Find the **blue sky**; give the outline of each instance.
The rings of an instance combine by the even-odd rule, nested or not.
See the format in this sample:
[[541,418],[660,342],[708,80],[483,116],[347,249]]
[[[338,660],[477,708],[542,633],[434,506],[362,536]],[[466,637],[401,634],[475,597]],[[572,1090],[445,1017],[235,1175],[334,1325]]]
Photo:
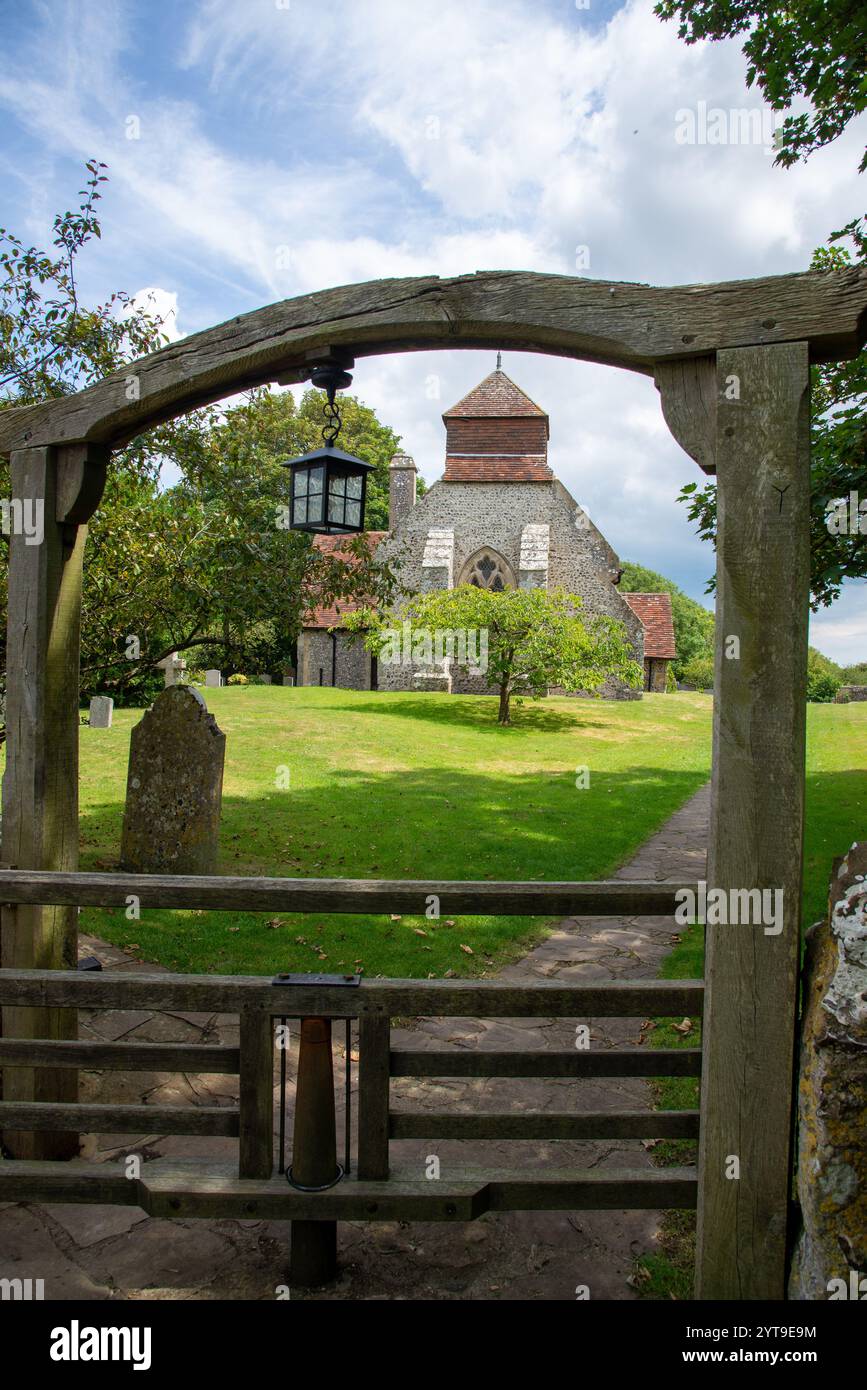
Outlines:
[[[0,58],[0,222],[40,245],[49,241],[52,214],[72,203],[84,159],[95,156],[110,166],[101,209],[103,238],[80,267],[83,295],[97,300],[115,289],[155,292],[175,335],[187,334],[268,302],[331,285],[395,275],[526,269],[664,284],[743,278],[805,269],[815,246],[860,210],[856,172],[865,122],[794,171],[775,170],[766,143],[682,144],[675,137],[682,110],[756,108],[760,99],[744,85],[745,63],[737,43],[686,45],[653,15],[651,0],[590,0],[586,9],[568,0],[120,0],[0,0],[3,46]],[[662,571],[700,599],[714,557],[695,537],[676,496],[681,485],[702,475],[666,431],[653,383],[640,375],[547,357],[507,352],[503,367],[550,413],[552,465],[621,555]],[[439,415],[494,366],[491,353],[447,352],[385,356],[359,361],[353,389],[397,430],[429,482],[442,472],[444,435]],[[837,660],[867,659],[867,587],[857,584],[812,623],[812,641]]]

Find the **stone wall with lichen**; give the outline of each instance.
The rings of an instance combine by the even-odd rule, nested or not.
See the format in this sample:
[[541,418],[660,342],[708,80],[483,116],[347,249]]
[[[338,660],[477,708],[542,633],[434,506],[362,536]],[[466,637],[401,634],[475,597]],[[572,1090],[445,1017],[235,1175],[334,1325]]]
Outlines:
[[794,1253],[789,1290],[790,1299],[805,1300],[851,1297],[867,1274],[867,842],[860,842],[837,864],[831,884],[828,920],[817,924],[808,932],[799,1074],[797,1187],[802,1221]]

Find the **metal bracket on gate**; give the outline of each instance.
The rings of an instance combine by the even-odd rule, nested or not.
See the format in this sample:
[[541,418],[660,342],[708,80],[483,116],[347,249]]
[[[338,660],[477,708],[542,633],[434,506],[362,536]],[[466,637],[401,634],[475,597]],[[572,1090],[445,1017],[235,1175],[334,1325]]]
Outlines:
[[320,986],[356,987],[360,985],[362,976],[355,974],[342,975],[281,973],[274,977],[270,983],[279,986],[313,985]]

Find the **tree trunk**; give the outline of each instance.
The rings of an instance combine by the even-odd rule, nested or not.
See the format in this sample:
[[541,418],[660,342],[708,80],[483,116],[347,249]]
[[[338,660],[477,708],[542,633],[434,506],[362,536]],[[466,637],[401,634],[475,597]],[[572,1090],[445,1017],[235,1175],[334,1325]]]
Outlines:
[[498,719],[498,723],[502,725],[510,725],[510,687],[508,682],[504,682],[500,687]]

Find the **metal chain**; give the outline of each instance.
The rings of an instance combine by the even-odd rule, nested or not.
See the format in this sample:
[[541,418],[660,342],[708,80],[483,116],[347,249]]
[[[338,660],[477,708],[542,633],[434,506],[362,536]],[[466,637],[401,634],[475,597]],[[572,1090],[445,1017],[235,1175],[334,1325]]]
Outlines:
[[321,433],[325,447],[333,447],[341,428],[342,423],[339,409],[335,400],[335,392],[332,388],[327,394],[326,402],[323,408],[323,415],[326,421]]

